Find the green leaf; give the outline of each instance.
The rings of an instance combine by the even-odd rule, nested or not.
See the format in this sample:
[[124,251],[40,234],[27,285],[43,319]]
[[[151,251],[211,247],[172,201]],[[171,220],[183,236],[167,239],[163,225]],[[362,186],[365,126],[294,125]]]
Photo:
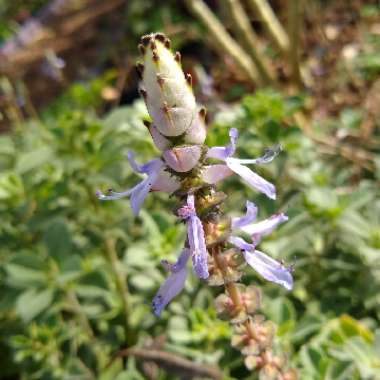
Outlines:
[[5,200],[19,197],[23,195],[24,191],[23,184],[21,178],[17,174],[12,172],[5,172],[0,174],[0,200]]
[[18,288],[22,288],[34,286],[42,285],[46,283],[47,277],[45,273],[41,271],[24,266],[17,264],[9,263],[5,265],[5,270],[7,275],[6,282],[11,286]]
[[130,279],[130,283],[139,290],[143,291],[150,290],[154,289],[156,286],[156,281],[150,276],[149,276],[147,272],[144,273],[132,275]]
[[61,260],[71,253],[72,247],[72,240],[70,231],[67,223],[63,218],[60,218],[50,221],[46,229],[45,229],[43,238],[46,245],[51,256]]
[[43,146],[39,148],[32,151],[20,154],[18,161],[16,165],[16,170],[19,174],[23,174],[31,170],[38,168],[47,163],[51,162],[53,155],[53,151],[51,147],[47,146]]
[[38,289],[31,289],[22,293],[18,298],[16,304],[16,309],[19,314],[25,323],[29,322],[45,310],[50,306],[53,300],[54,294],[54,290],[52,289],[36,290]]

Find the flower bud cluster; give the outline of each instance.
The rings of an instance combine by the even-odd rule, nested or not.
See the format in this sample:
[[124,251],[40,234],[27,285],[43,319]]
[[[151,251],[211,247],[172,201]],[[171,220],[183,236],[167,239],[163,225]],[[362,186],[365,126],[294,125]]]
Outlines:
[[181,57],[179,52],[173,55],[169,48],[171,43],[163,34],[157,33],[142,37],[139,47],[143,57],[143,62],[137,64],[137,70],[141,79],[140,92],[146,104],[152,123],[146,123],[155,144],[159,150],[163,151],[162,157],[167,165],[176,172],[183,173],[190,171],[199,161],[202,151],[200,145],[204,143],[206,137],[205,114],[205,108],[198,108],[192,89],[192,78],[190,74],[184,74],[181,67]]
[[[275,326],[257,313],[261,303],[261,291],[255,286],[238,283],[243,275],[243,268],[248,265],[254,269],[260,276],[289,290],[293,287],[292,269],[256,249],[262,238],[288,219],[284,213],[274,214],[269,218],[256,223],[258,209],[254,203],[246,201],[246,215],[232,219],[223,213],[223,204],[228,195],[215,189],[217,183],[234,174],[238,175],[248,186],[272,199],[276,198],[275,186],[247,167],[252,164],[261,165],[269,163],[279,152],[280,148],[268,149],[263,156],[255,159],[241,159],[234,157],[239,132],[233,127],[230,131],[230,142],[228,146],[207,147],[204,143],[206,136],[205,109],[197,105],[192,89],[192,75],[182,73],[180,53],[171,53],[169,39],[159,32],[142,37],[139,47],[143,61],[137,64],[137,71],[141,80],[140,91],[151,119],[144,122],[162,156],[142,165],[135,162],[133,153],[129,152],[128,159],[133,170],[146,177],[132,189],[121,192],[109,191],[107,195],[97,191],[99,199],[108,200],[130,197],[133,212],[137,215],[146,196],[152,191],[162,191],[175,195],[179,202],[176,212],[177,217],[187,226],[187,239],[177,261],[173,264],[166,261],[162,263],[168,275],[152,302],[153,313],[159,316],[165,308],[183,289],[188,275],[188,262],[192,261],[194,274],[212,286],[224,286],[226,292],[215,299],[216,309],[220,318],[230,321],[234,332],[231,344],[241,350],[248,368],[260,371],[260,379],[294,380],[297,373],[285,369],[285,363],[271,353]],[[250,236],[248,240],[240,234]]]

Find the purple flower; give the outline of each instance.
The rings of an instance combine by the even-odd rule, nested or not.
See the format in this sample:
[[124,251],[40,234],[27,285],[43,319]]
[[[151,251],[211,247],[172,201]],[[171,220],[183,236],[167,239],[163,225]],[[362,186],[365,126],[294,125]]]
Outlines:
[[189,249],[185,249],[181,252],[180,256],[175,264],[171,264],[166,261],[161,262],[170,273],[169,277],[164,282],[159,289],[152,302],[152,308],[155,315],[159,316],[166,305],[176,296],[183,290],[187,276],[187,270],[186,265],[191,253]]
[[146,197],[151,190],[172,192],[179,188],[179,184],[164,171],[165,166],[162,160],[158,159],[154,159],[143,165],[138,165],[135,160],[133,152],[129,152],[127,157],[132,168],[136,173],[147,174],[147,178],[144,179],[138,184],[131,189],[121,192],[117,192],[111,191],[106,195],[99,191],[96,192],[97,197],[101,200],[114,200],[130,196],[133,213],[137,216]]
[[246,203],[246,215],[242,217],[236,218],[232,218],[231,225],[232,229],[236,229],[239,228],[244,227],[252,223],[256,220],[258,209],[256,205],[252,202],[248,201]]
[[241,230],[251,235],[253,244],[247,243],[244,239],[234,236],[229,237],[229,242],[243,251],[246,262],[264,278],[269,281],[282,285],[288,290],[291,290],[293,286],[293,279],[291,274],[291,270],[262,252],[255,249],[257,244],[261,241],[261,237],[269,234],[281,223],[289,219],[285,214],[281,213],[276,214],[260,222],[255,223],[257,212],[257,207],[251,202],[247,201],[247,211],[245,216],[238,218],[233,218],[231,224],[232,230]]
[[281,263],[277,261],[260,251],[255,249],[255,245],[247,243],[245,240],[239,237],[231,236],[229,242],[243,251],[244,258],[249,265],[266,280],[273,282],[282,286],[289,290],[293,289],[293,279],[291,273],[291,269],[286,267]]
[[179,209],[178,212],[179,217],[186,220],[187,226],[188,241],[192,257],[193,267],[194,271],[199,278],[205,279],[209,277],[208,266],[208,255],[205,240],[204,232],[201,220],[197,216],[194,204],[194,195],[189,193],[187,200],[187,204]]
[[239,229],[251,236],[256,245],[260,242],[262,236],[266,236],[270,234],[278,225],[288,220],[288,216],[283,213],[277,213],[262,221],[254,223],[256,219],[257,213],[257,208],[253,202],[247,201],[246,205],[247,211],[245,216],[238,218],[233,218],[231,226],[233,230]]
[[213,158],[221,160],[226,163],[224,170],[221,172],[220,164],[214,171],[212,166],[214,165],[206,167],[202,177],[206,182],[211,184],[215,183],[231,174],[232,171],[237,174],[251,187],[263,193],[272,199],[276,199],[276,191],[274,185],[270,183],[247,167],[245,164],[265,164],[271,162],[278,153],[280,149],[279,147],[267,151],[263,156],[256,159],[240,159],[232,157],[235,152],[238,133],[237,128],[232,128],[229,133],[230,137],[230,144],[225,147],[214,147],[210,148],[206,156],[208,158]]

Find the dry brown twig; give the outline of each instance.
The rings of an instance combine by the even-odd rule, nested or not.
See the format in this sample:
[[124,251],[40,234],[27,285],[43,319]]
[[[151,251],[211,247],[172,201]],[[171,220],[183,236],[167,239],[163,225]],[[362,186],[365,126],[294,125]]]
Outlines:
[[285,54],[288,54],[290,47],[290,42],[287,33],[278,19],[270,6],[266,0],[250,0],[246,3],[252,10],[254,12],[258,14],[259,18],[262,22],[265,29],[272,40],[280,51]]
[[218,49],[223,53],[226,53],[231,56],[240,69],[246,74],[248,79],[259,86],[263,84],[263,79],[261,78],[255,65],[250,58],[240,46],[229,34],[220,21],[202,0],[186,0],[186,3],[192,12],[208,29],[211,36],[217,45]]
[[248,16],[239,0],[225,0],[224,2],[226,5],[231,16],[232,26],[238,40],[246,50],[255,64],[259,74],[266,85],[275,84],[274,77],[269,68],[270,66],[265,56],[260,52],[259,47],[260,45],[258,37],[252,28]]
[[[89,0],[83,1],[82,7],[78,9],[74,8],[76,3],[70,0],[66,1],[65,6],[60,8],[54,8],[54,3],[61,3],[61,0],[54,0],[46,12],[42,12],[40,19],[32,19],[20,29],[19,33],[5,44],[0,51],[0,74],[12,76],[20,76],[33,65],[44,59],[47,51],[52,51],[56,53],[61,53],[69,49],[78,44],[78,35],[81,41],[91,39],[95,32],[90,26],[100,17],[116,9],[124,4],[126,0],[109,0],[106,2],[95,0]],[[18,37],[22,35],[22,40]],[[48,12],[50,9],[55,11]]]
[[161,350],[145,348],[130,347],[121,351],[116,356],[117,358],[133,356],[147,362],[153,362],[170,372],[180,375],[182,379],[192,379],[196,377],[206,377],[214,379],[220,379],[223,377],[223,373],[218,368],[199,364],[173,353]]

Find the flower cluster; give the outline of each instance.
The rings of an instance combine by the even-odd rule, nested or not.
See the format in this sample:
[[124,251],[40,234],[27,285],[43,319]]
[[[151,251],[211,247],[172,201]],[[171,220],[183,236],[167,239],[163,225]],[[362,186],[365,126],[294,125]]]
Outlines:
[[261,221],[256,221],[258,210],[256,204],[246,201],[246,214],[240,217],[230,218],[223,214],[221,206],[227,195],[216,190],[216,184],[227,177],[236,174],[251,188],[266,195],[269,199],[277,199],[275,186],[250,169],[248,165],[263,165],[272,161],[280,151],[279,147],[267,150],[262,157],[254,159],[234,158],[238,136],[238,129],[232,128],[229,133],[230,142],[227,146],[207,147],[204,143],[206,136],[205,109],[197,106],[192,89],[192,77],[182,71],[180,53],[171,54],[169,40],[162,34],[158,33],[142,37],[140,48],[144,60],[136,66],[141,80],[140,92],[145,101],[151,120],[145,123],[157,148],[161,151],[161,156],[142,165],[136,163],[132,151],[127,155],[132,170],[145,176],[134,188],[121,192],[109,191],[106,195],[98,190],[97,195],[100,200],[112,200],[130,196],[132,210],[137,216],[146,196],[152,191],[162,191],[175,195],[180,201],[175,215],[187,226],[187,239],[176,263],[162,262],[169,274],[152,301],[153,312],[159,316],[168,303],[181,292],[184,287],[188,272],[187,268],[190,257],[195,275],[213,286],[225,285],[225,293],[217,298],[216,307],[219,315],[230,320],[234,327],[233,345],[241,348],[248,367],[262,369],[272,368],[274,357],[269,351],[274,333],[272,325],[256,314],[262,297],[256,286],[245,286],[237,283],[242,275],[242,268],[246,263],[263,278],[291,290],[293,286],[292,269],[256,249],[262,239],[289,218],[281,212]]

